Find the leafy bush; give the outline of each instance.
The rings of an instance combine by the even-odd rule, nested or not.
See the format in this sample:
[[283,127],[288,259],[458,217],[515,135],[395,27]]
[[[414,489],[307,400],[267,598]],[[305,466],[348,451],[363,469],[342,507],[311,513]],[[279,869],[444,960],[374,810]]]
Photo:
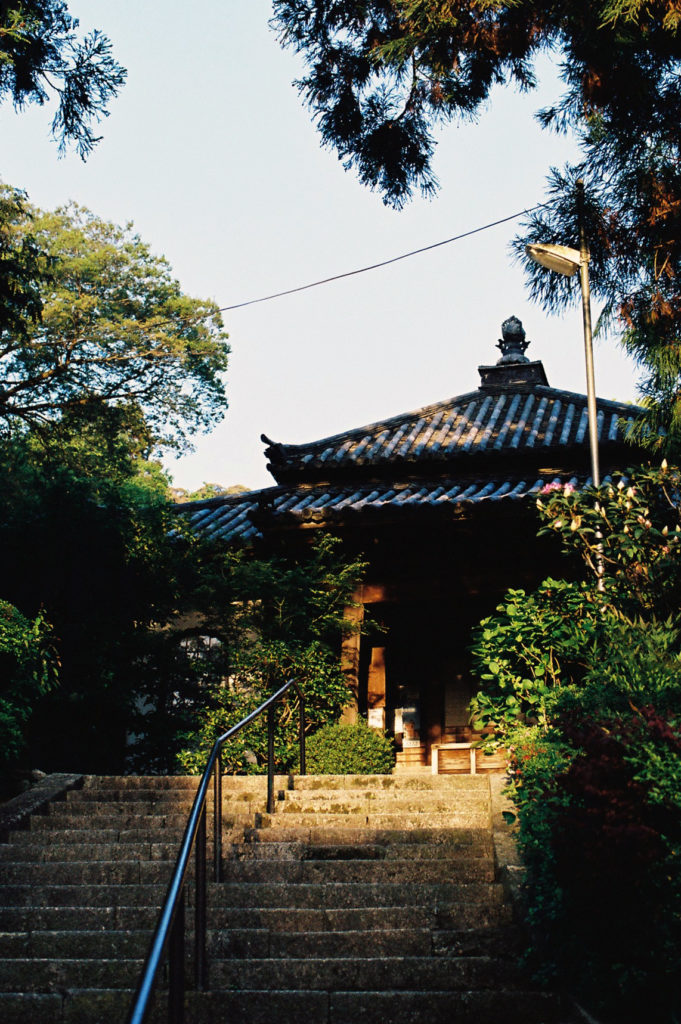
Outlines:
[[0,771],[19,758],[25,743],[24,734],[25,728],[37,699],[51,688],[56,681],[58,662],[52,646],[53,639],[51,628],[40,613],[32,622],[8,602],[0,600]]
[[339,723],[329,724],[323,727],[309,739],[306,753],[308,774],[389,774],[395,765],[395,755],[392,741],[383,733],[370,728],[363,719],[359,719],[354,723]]
[[477,723],[493,727],[511,753],[509,790],[518,808],[518,834],[527,870],[526,901],[530,938],[530,959],[539,979],[562,987],[595,1009],[601,1019],[622,1024],[648,1017],[653,1006],[655,1024],[677,1024],[681,1017],[681,988],[677,982],[681,927],[681,688],[681,472],[663,465],[629,472],[628,479],[578,491],[572,486],[547,485],[538,505],[544,524],[541,531],[559,534],[566,552],[580,554],[586,569],[585,581],[545,580],[533,594],[511,590],[495,616],[482,622],[474,638],[473,652],[483,688],[472,705]]
[[560,731],[543,737],[527,732],[514,749],[511,771],[513,796],[519,809],[519,835],[527,868],[528,916],[531,943],[530,960],[539,979],[560,985],[617,1024],[639,1021],[654,1004],[658,1024],[676,1022],[681,1006],[678,982],[678,950],[681,943],[681,727],[647,708],[597,723],[575,717],[559,722]]
[[[311,732],[338,716],[352,697],[336,655],[314,641],[302,648],[279,641],[260,641],[239,651],[228,682],[204,689],[204,706],[201,711],[199,728],[181,737],[183,745],[177,756],[178,770],[199,775],[204,768],[215,740],[261,704],[290,677],[300,684],[305,700],[305,730]],[[267,717],[266,712],[223,747],[222,762],[226,772],[256,774],[267,770]],[[293,769],[298,759],[299,699],[293,688],[275,707],[275,768],[282,774]]]
[[[310,736],[327,723],[335,721],[352,698],[339,656],[343,636],[356,627],[344,617],[365,568],[363,561],[344,557],[338,539],[321,534],[303,551],[258,558],[245,551],[224,550],[224,545],[208,543],[200,550],[206,561],[199,578],[201,585],[192,595],[205,621],[202,628],[217,641],[210,665],[202,658],[193,663],[205,668],[191,719],[182,728],[173,768],[191,772],[202,771],[215,739],[257,707],[291,677],[302,687],[305,701],[305,729]],[[229,771],[263,772],[267,758],[266,719],[263,715],[225,747],[223,762]],[[293,769],[297,760],[298,697],[292,689],[275,710],[275,767],[282,773]],[[148,731],[142,722],[139,731]]]

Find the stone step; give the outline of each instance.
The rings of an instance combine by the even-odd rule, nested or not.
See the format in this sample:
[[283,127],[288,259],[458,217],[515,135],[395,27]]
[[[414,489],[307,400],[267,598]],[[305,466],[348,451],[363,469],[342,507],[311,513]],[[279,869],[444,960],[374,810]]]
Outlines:
[[[218,884],[209,882],[211,906],[249,907],[323,907],[396,906],[403,905],[405,900],[405,885],[400,882],[342,882],[289,884],[284,882],[227,882]],[[452,904],[466,902],[497,906],[504,904],[503,889],[497,882],[416,882],[408,887],[409,906],[428,906],[434,903]]]
[[[158,787],[151,784],[149,786],[129,788],[124,786],[118,787],[95,788],[91,787],[70,790],[65,794],[64,801],[68,803],[78,803],[138,801],[180,802],[191,806],[197,788],[180,788]],[[234,794],[234,798],[247,798],[256,796],[255,791],[246,791],[242,793]],[[213,790],[212,785],[208,791],[207,798],[212,800]]]
[[[24,932],[0,932],[0,957],[7,960],[26,958],[49,959],[58,948],[60,959],[144,959],[152,934],[151,929],[103,930],[70,930],[63,927],[58,930],[32,930]],[[218,950],[223,947],[216,942],[214,948]]]
[[[213,990],[243,990],[268,988],[302,990],[355,990],[394,991],[419,989],[423,992],[439,989],[458,991],[514,986],[516,973],[509,962],[487,957],[378,956],[352,956],[251,958],[213,959],[210,965],[210,985]],[[118,956],[82,958],[78,957],[31,957],[0,960],[0,991],[43,992],[79,988],[133,988],[142,965],[142,959]]]
[[[248,1020],[250,1024],[298,1024],[306,1019],[319,1024],[528,1024],[539,1021],[545,1024],[555,1024],[564,1019],[556,999],[541,993],[503,990],[475,992],[434,991],[426,994],[420,991],[374,992],[268,991],[188,993],[186,999],[186,1024],[230,1024],[234,1021]],[[0,994],[0,1019],[5,1024],[68,1024],[116,1024],[125,1019],[130,1005],[130,994],[120,990],[81,990],[76,992],[41,994]],[[162,994],[148,1017],[150,1024],[165,1024],[168,1015]]]
[[[329,958],[363,958],[367,948],[367,930],[303,932],[271,931],[267,929],[234,929],[221,932],[213,932],[209,946],[216,960],[228,958],[261,959],[270,962],[273,958],[292,959]],[[371,934],[371,955],[381,957],[434,956],[430,929],[408,928],[373,930]]]
[[315,844],[297,839],[279,842],[234,842],[227,854],[228,859],[237,861],[288,860],[298,861],[307,860],[407,860],[464,858],[468,859],[493,858],[493,846],[490,838],[486,837],[466,844],[394,843],[323,843]]
[[21,958],[0,960],[0,992],[49,992],[62,990],[69,991],[76,988],[123,989],[134,990],[144,959],[105,958],[71,959],[53,956],[46,958]]
[[264,989],[268,986],[278,989],[351,990],[397,991],[419,989],[423,992],[440,989],[455,991],[501,987],[514,987],[516,972],[510,962],[488,957],[364,956],[355,954],[348,957],[312,957],[214,960],[210,967],[210,984],[213,989]]
[[[65,801],[54,804],[47,815],[36,815],[37,819],[44,818],[51,819],[65,816],[84,819],[108,817],[114,820],[124,816],[144,816],[162,818],[176,818],[186,821],[192,806],[190,802],[170,800],[149,801],[139,800],[107,801]],[[254,802],[243,801],[235,805],[234,813],[245,816],[254,813],[257,808],[250,805]],[[261,807],[265,809],[265,801]]]
[[[86,808],[76,805],[67,812],[56,811],[46,815],[34,815],[30,820],[30,831],[85,829],[145,830],[153,833],[163,830],[173,831],[181,836],[186,825],[188,815],[182,814],[152,813],[136,813],[127,807],[118,812],[96,808],[88,812]],[[254,814],[230,814],[223,815],[223,828],[246,827],[253,827],[255,822]],[[208,815],[207,823],[208,829],[212,829],[212,816]]]
[[473,791],[477,790],[487,793],[489,789],[488,781],[484,776],[432,775],[424,776],[420,775],[398,778],[392,775],[360,775],[344,776],[322,775],[293,776],[293,789],[296,793],[300,790],[314,789],[318,790],[329,789],[351,790],[357,788],[379,790],[429,790],[436,789]]
[[0,884],[0,906],[72,907],[91,906],[97,907],[132,906],[136,905],[156,907],[157,915],[162,903],[166,887],[161,884],[154,885],[110,884],[90,884],[86,886],[75,884],[37,885],[25,882],[14,884]]
[[421,785],[399,786],[374,786],[357,784],[351,787],[329,787],[322,785],[312,785],[306,787],[294,785],[293,789],[274,790],[278,799],[291,799],[320,801],[366,799],[391,801],[412,800],[440,800],[450,802],[476,800],[490,802],[489,786],[477,786],[429,785],[424,781]]
[[389,794],[380,793],[372,794],[325,794],[321,797],[315,790],[305,793],[287,794],[286,798],[276,803],[276,813],[293,813],[350,814],[362,812],[371,813],[398,814],[402,812],[426,814],[445,814],[461,809],[465,811],[477,810],[490,814],[490,800],[479,794],[459,794],[451,798],[434,794],[414,793],[407,796],[395,793]]
[[88,861],[76,860],[65,862],[5,862],[0,865],[0,883],[7,886],[26,881],[37,887],[81,884],[88,885],[111,884],[143,884],[168,881],[173,864],[166,861],[126,860],[119,859],[111,861]]
[[[44,848],[53,844],[76,845],[114,845],[118,848],[121,844],[146,845],[156,844],[165,845],[174,845],[177,850],[183,834],[183,829],[156,828],[126,829],[115,828],[93,829],[87,828],[87,819],[82,819],[80,828],[38,828],[34,830],[11,833],[8,845],[22,851],[17,857],[24,855],[23,851],[34,846]],[[234,830],[226,826],[223,832],[224,842],[242,841],[244,834],[244,826]],[[252,819],[248,830],[252,832]]]
[[[283,958],[363,958],[367,952],[367,924],[356,918],[354,923],[362,926],[349,930],[273,930],[269,928],[236,928],[210,931],[208,941],[209,955],[221,959],[230,957],[254,959]],[[438,957],[453,958],[478,957],[507,959],[516,952],[520,941],[519,931],[507,928],[503,932],[503,947],[499,938],[493,943],[488,929],[452,929],[438,931],[432,927],[433,922],[422,927],[412,921],[412,915],[403,913],[399,927],[374,927],[370,929],[371,957]]]
[[[305,883],[348,882],[400,883],[439,882],[456,876],[461,881],[494,881],[494,866],[487,858],[468,859],[461,855],[455,858],[365,861],[360,860],[260,861],[225,861],[225,879],[231,882]],[[85,860],[17,862],[0,863],[0,881],[5,885],[29,881],[36,886],[67,884],[145,884],[168,881],[173,864],[167,858],[154,860],[119,860]]]
[[463,882],[476,881],[494,882],[494,864],[487,858],[468,859],[465,854],[455,858],[398,860],[394,859],[369,860],[347,859],[340,860],[272,861],[226,861],[224,869],[224,879],[234,882],[283,882],[288,884],[338,882],[363,882],[412,884],[420,882],[440,882],[455,877]]
[[[293,886],[283,883],[226,882],[222,883],[208,882],[209,907],[276,907],[280,908],[351,907],[395,907],[405,904],[405,886],[401,883],[303,883]],[[165,884],[141,883],[137,885],[128,883],[75,884],[71,883],[39,885],[25,880],[21,883],[0,885],[0,906],[71,907],[91,906],[96,907],[135,906],[160,908],[165,892]],[[408,887],[409,906],[449,906],[467,903],[493,908],[504,906],[503,889],[499,883],[472,882],[464,883],[450,882],[420,883]],[[188,900],[192,900],[192,885],[188,889]]]
[[[407,918],[410,927],[417,929],[428,928],[450,938],[445,941],[462,943],[461,955],[469,951],[487,952],[484,941],[491,941],[497,934],[496,928],[490,932],[490,925],[509,918],[508,908],[495,906],[491,910],[478,903],[438,904],[437,909],[411,906],[407,910],[402,906],[383,907],[305,908],[236,908],[214,907],[209,910],[209,922],[216,934],[229,930],[265,930],[273,932],[304,932],[402,929]],[[0,907],[0,931],[88,931],[153,929],[158,916],[158,905],[148,906],[45,906],[41,907],[23,906]],[[508,941],[504,924],[503,941]]]
[[[69,791],[64,801],[58,802],[69,805],[80,804],[90,805],[97,803],[107,806],[113,804],[146,803],[159,806],[179,806],[188,810],[192,807],[194,796],[190,790],[148,789],[139,788],[131,790],[112,789],[100,790],[90,789]],[[224,806],[241,803],[266,805],[267,793],[265,781],[261,781],[259,789],[223,790],[222,801]],[[214,803],[212,787],[210,788],[206,800],[207,805],[212,808]],[[285,799],[287,791],[281,790],[275,794],[277,799]],[[284,795],[279,797],[279,792]]]
[[[84,836],[82,842],[55,840],[50,833],[45,833],[46,841],[29,844],[12,843],[0,845],[0,862],[20,861],[27,864],[37,862],[56,862],[86,860],[90,862],[101,861],[132,860],[159,861],[176,860],[179,848],[179,841],[162,843],[154,842],[126,842],[123,850],[121,842],[88,842]],[[4,869],[0,864],[0,877]]]
[[[150,789],[155,791],[170,790],[189,790],[195,793],[199,783],[199,777],[195,775],[189,776],[84,776],[82,790],[92,789],[96,791],[103,791],[111,789],[125,790]],[[222,780],[223,791],[232,790],[238,791],[263,789],[267,785],[265,774],[242,776],[223,775]],[[276,775],[274,780],[277,789],[286,789],[289,784],[289,775]]]
[[247,829],[244,834],[245,842],[254,844],[279,843],[293,841],[316,845],[378,844],[388,846],[395,844],[438,846],[443,845],[464,848],[481,842],[488,843],[492,841],[489,827],[479,828],[455,828],[451,827],[431,828],[393,829],[360,827],[344,825],[315,825],[306,820],[304,826],[291,826],[288,821],[277,823],[277,829]]
[[405,810],[400,813],[367,813],[363,811],[328,814],[322,815],[313,811],[297,813],[290,810],[286,813],[256,815],[256,825],[260,828],[284,828],[312,826],[339,827],[370,828],[387,830],[432,827],[439,826],[451,828],[482,828],[489,827],[491,823],[490,813],[473,809],[469,811],[462,808],[453,808],[447,813],[423,813]]

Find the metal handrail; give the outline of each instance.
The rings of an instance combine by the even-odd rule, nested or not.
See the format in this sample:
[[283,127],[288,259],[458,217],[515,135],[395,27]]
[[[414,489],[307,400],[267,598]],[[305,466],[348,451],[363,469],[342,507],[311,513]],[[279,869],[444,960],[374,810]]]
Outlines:
[[293,687],[298,693],[300,709],[299,727],[300,773],[305,775],[304,697],[299,684],[292,678],[261,705],[216,740],[201,778],[191,809],[174,869],[126,1024],[143,1024],[151,1007],[151,997],[165,951],[169,948],[168,1024],[184,1024],[184,981],[185,881],[192,849],[196,841],[195,957],[194,961],[196,989],[205,990],[208,978],[206,951],[206,802],[210,777],[214,770],[214,877],[217,882],[221,879],[222,839],[222,798],[221,749],[227,741],[267,710],[268,738],[267,813],[274,813],[274,705]]

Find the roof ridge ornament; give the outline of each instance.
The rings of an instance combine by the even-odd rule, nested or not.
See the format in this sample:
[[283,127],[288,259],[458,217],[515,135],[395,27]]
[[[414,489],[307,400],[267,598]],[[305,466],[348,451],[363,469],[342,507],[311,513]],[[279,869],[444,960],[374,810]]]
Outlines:
[[502,357],[498,360],[497,365],[527,363],[531,362],[524,354],[530,343],[526,338],[526,333],[520,320],[514,315],[504,320],[501,326],[503,336],[497,343],[496,347],[502,351]]
[[501,324],[502,338],[496,343],[502,354],[497,364],[478,366],[481,379],[481,390],[486,391],[527,391],[539,386],[548,386],[548,382],[542,362],[538,360],[531,361],[524,354],[530,343],[526,339],[526,333],[519,318],[512,315]]

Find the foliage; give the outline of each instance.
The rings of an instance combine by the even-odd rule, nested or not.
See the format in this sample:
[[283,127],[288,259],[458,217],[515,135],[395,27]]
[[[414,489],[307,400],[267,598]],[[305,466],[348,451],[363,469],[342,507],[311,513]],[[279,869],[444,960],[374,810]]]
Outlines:
[[325,726],[309,739],[306,755],[308,772],[312,774],[389,774],[393,769],[395,762],[394,746],[390,738],[383,733],[370,728],[363,719],[359,719],[354,723],[331,723]]
[[600,333],[615,332],[642,371],[639,387],[645,414],[637,416],[630,437],[658,454],[678,461],[681,450],[681,360],[678,343],[681,327],[680,244],[681,182],[678,124],[680,103],[678,57],[667,88],[653,110],[635,108],[628,128],[625,121],[606,128],[597,118],[585,134],[582,163],[550,174],[548,205],[529,216],[521,235],[513,241],[517,257],[523,259],[531,296],[550,312],[559,313],[569,304],[579,301],[579,281],[547,271],[525,257],[525,244],[536,241],[578,244],[576,179],[586,177],[585,225],[590,251],[590,280],[592,293],[603,309],[597,326]]
[[[3,552],[3,596],[33,618],[41,612],[53,626],[61,664],[60,686],[38,700],[27,728],[28,758],[46,770],[69,769],[108,771],[121,769],[125,733],[135,698],[136,683],[130,662],[152,622],[164,621],[176,604],[180,553],[171,532],[172,522],[160,476],[141,470],[138,460],[129,454],[126,462],[118,445],[124,443],[113,429],[109,437],[103,437],[93,457],[73,423],[69,434],[61,423],[59,437],[22,435],[0,445],[0,542]],[[87,441],[96,437],[95,422],[88,422]],[[105,454],[108,448],[115,453],[108,460]]]
[[[590,582],[544,581],[533,595],[511,590],[495,616],[486,619],[474,633],[473,656],[484,686],[472,705],[479,721],[506,734],[520,724],[550,725],[556,710],[578,694],[579,701],[588,700],[594,673],[605,672],[629,700],[640,701],[639,686],[645,666],[644,693],[657,702],[678,691],[675,682],[680,664],[678,610],[681,597],[681,522],[679,515],[680,472],[663,464],[660,469],[644,468],[630,471],[629,478],[580,491],[549,485],[537,503],[542,521],[540,533],[551,532],[560,536],[565,552],[579,555],[590,574]],[[599,559],[603,566],[602,591],[595,584],[599,575]]]
[[681,620],[679,616],[679,470],[663,466],[630,471],[627,478],[595,489],[548,488],[538,503],[544,530],[560,534],[566,552],[580,554],[588,577],[585,582],[545,581],[531,596],[512,590],[495,615],[480,625],[473,649],[483,681],[475,705],[482,723],[494,726],[511,752],[510,791],[518,808],[519,837],[527,869],[527,897],[533,964],[541,978],[568,989],[612,1021],[635,1021],[654,1003],[660,1024],[672,1024],[680,1010],[676,960],[681,931],[681,875],[678,850],[681,837],[681,720]]
[[97,29],[81,39],[77,33],[79,22],[69,14],[67,4],[61,0],[9,0],[0,7],[0,102],[10,98],[17,110],[30,103],[44,104],[54,95],[59,102],[52,123],[52,134],[62,152],[68,144],[74,144],[84,160],[99,139],[94,133],[92,125],[108,115],[107,105],[125,83],[126,71],[112,58],[110,41]]
[[315,0],[274,0],[274,24],[282,43],[303,54],[307,70],[298,86],[314,116],[324,144],[335,149],[346,168],[355,168],[362,183],[381,192],[385,202],[400,208],[416,190],[430,197],[438,185],[431,165],[439,126],[479,115],[496,85],[528,90],[536,88],[535,65],[538,55],[549,52],[557,61],[564,88],[556,103],[536,113],[540,124],[553,131],[574,134],[580,149],[580,162],[549,174],[547,202],[528,217],[514,247],[525,268],[531,295],[552,313],[580,300],[579,281],[545,270],[525,255],[527,242],[579,244],[576,181],[586,179],[584,221],[591,254],[591,288],[603,309],[599,327],[615,330],[643,369],[642,392],[647,413],[634,427],[638,440],[675,459],[681,452],[681,138],[678,127],[681,116],[681,16],[675,0],[649,4],[641,0],[482,0],[342,0],[320,3]]
[[546,502],[539,500],[538,507],[543,523],[540,533],[552,532],[560,537],[565,552],[576,552],[594,577],[601,557],[606,575],[608,603],[625,612],[661,616],[678,611],[681,582],[681,509],[679,503],[681,472],[663,461],[660,467],[641,467],[631,470],[615,484],[608,482],[596,490],[590,487],[578,492],[571,487],[545,488]]
[[50,258],[40,248],[33,235],[18,228],[26,222],[28,214],[25,194],[15,189],[0,188],[0,339],[9,336],[26,339],[33,325],[39,321],[42,313],[41,286],[47,285],[49,277]]
[[15,255],[30,244],[49,260],[50,276],[36,279],[43,316],[23,317],[24,333],[11,330],[12,323],[0,324],[0,364],[4,381],[0,399],[0,422],[6,432],[27,427],[39,427],[82,404],[97,401],[141,411],[148,427],[148,446],[182,447],[191,433],[212,427],[222,416],[226,403],[222,372],[226,369],[229,350],[216,304],[184,296],[165,259],[154,255],[128,225],[124,228],[102,221],[84,208],[72,205],[45,214],[18,202],[16,191],[4,187],[1,194],[13,212],[10,225]]
[[[303,689],[305,700],[305,727],[308,734],[338,716],[351,697],[340,663],[340,641],[350,627],[343,614],[364,571],[364,562],[343,558],[337,539],[322,534],[301,554],[254,556],[245,551],[226,550],[210,542],[193,544],[192,557],[195,574],[190,601],[201,622],[183,637],[179,630],[170,638],[180,659],[186,660],[187,647],[193,652],[194,674],[201,677],[191,719],[184,727],[170,724],[170,730],[182,734],[177,764],[184,770],[201,771],[215,738],[261,703],[289,678],[295,678]],[[225,751],[226,764],[233,770],[261,770],[266,760],[266,728],[264,719],[256,723]],[[297,697],[291,692],[278,710],[275,758],[280,770],[289,770],[296,762],[298,709]],[[153,731],[153,719],[163,712],[171,724],[178,706],[152,711],[148,716]],[[147,732],[147,726],[141,723],[139,732]]]
[[0,718],[0,771],[4,771],[21,753],[25,743],[24,734],[35,701],[55,685],[58,672],[58,660],[54,647],[54,640],[51,628],[41,611],[32,622],[6,601],[0,600]]
[[442,0],[343,0],[319,4],[316,0],[274,0],[274,23],[282,43],[304,54],[308,73],[298,84],[317,121],[324,143],[335,148],[348,167],[356,167],[362,182],[380,190],[388,203],[400,206],[415,188],[430,196],[437,184],[431,168],[434,128],[455,118],[468,119],[480,111],[495,85],[513,85],[525,91],[535,87],[534,63],[539,53],[554,50],[560,55],[564,92],[557,107],[541,114],[543,121],[556,127],[574,127],[593,117],[634,139],[642,123],[648,133],[657,113],[664,111],[666,123],[671,123],[670,103],[678,110],[678,7],[670,0],[654,6],[619,0],[540,2],[536,0],[465,0],[456,4]]
[[540,725],[546,731],[564,686],[579,680],[585,670],[588,654],[602,628],[600,608],[585,585],[548,579],[530,596],[522,590],[510,590],[494,616],[485,619],[475,631],[472,650],[483,688],[475,697],[472,705],[477,727],[492,727],[498,737],[514,730],[518,724]]
[[[243,651],[237,649],[233,654],[232,672],[226,682],[208,689],[209,706],[200,710],[200,731],[188,733],[183,738],[185,745],[178,754],[177,765],[184,771],[197,774],[202,772],[215,739],[260,705],[272,691],[288,679],[294,678],[302,688],[305,702],[305,731],[310,734],[338,716],[351,697],[340,667],[338,655],[316,642],[297,650],[294,643],[281,641],[260,641]],[[267,764],[267,733],[266,714],[223,747],[223,767],[230,772],[246,773],[263,771]],[[288,772],[298,765],[299,698],[291,690],[275,711],[275,764],[278,772]]]
[[218,483],[204,482],[199,488],[194,491],[187,490],[186,488],[175,487],[171,488],[172,499],[178,503],[183,502],[208,500],[217,497],[223,497],[248,492],[248,487],[238,484],[226,487]]
[[516,744],[511,769],[511,792],[519,811],[519,836],[527,869],[528,919],[531,940],[530,961],[541,979],[562,985],[611,1022],[635,1022],[654,1004],[659,1024],[672,1024],[681,1008],[679,1004],[677,952],[681,935],[681,866],[679,859],[681,816],[678,793],[681,780],[681,731],[678,720],[664,718],[650,707],[613,717],[607,711],[609,687],[603,686],[599,718],[564,716],[551,736],[538,737],[529,732]]

